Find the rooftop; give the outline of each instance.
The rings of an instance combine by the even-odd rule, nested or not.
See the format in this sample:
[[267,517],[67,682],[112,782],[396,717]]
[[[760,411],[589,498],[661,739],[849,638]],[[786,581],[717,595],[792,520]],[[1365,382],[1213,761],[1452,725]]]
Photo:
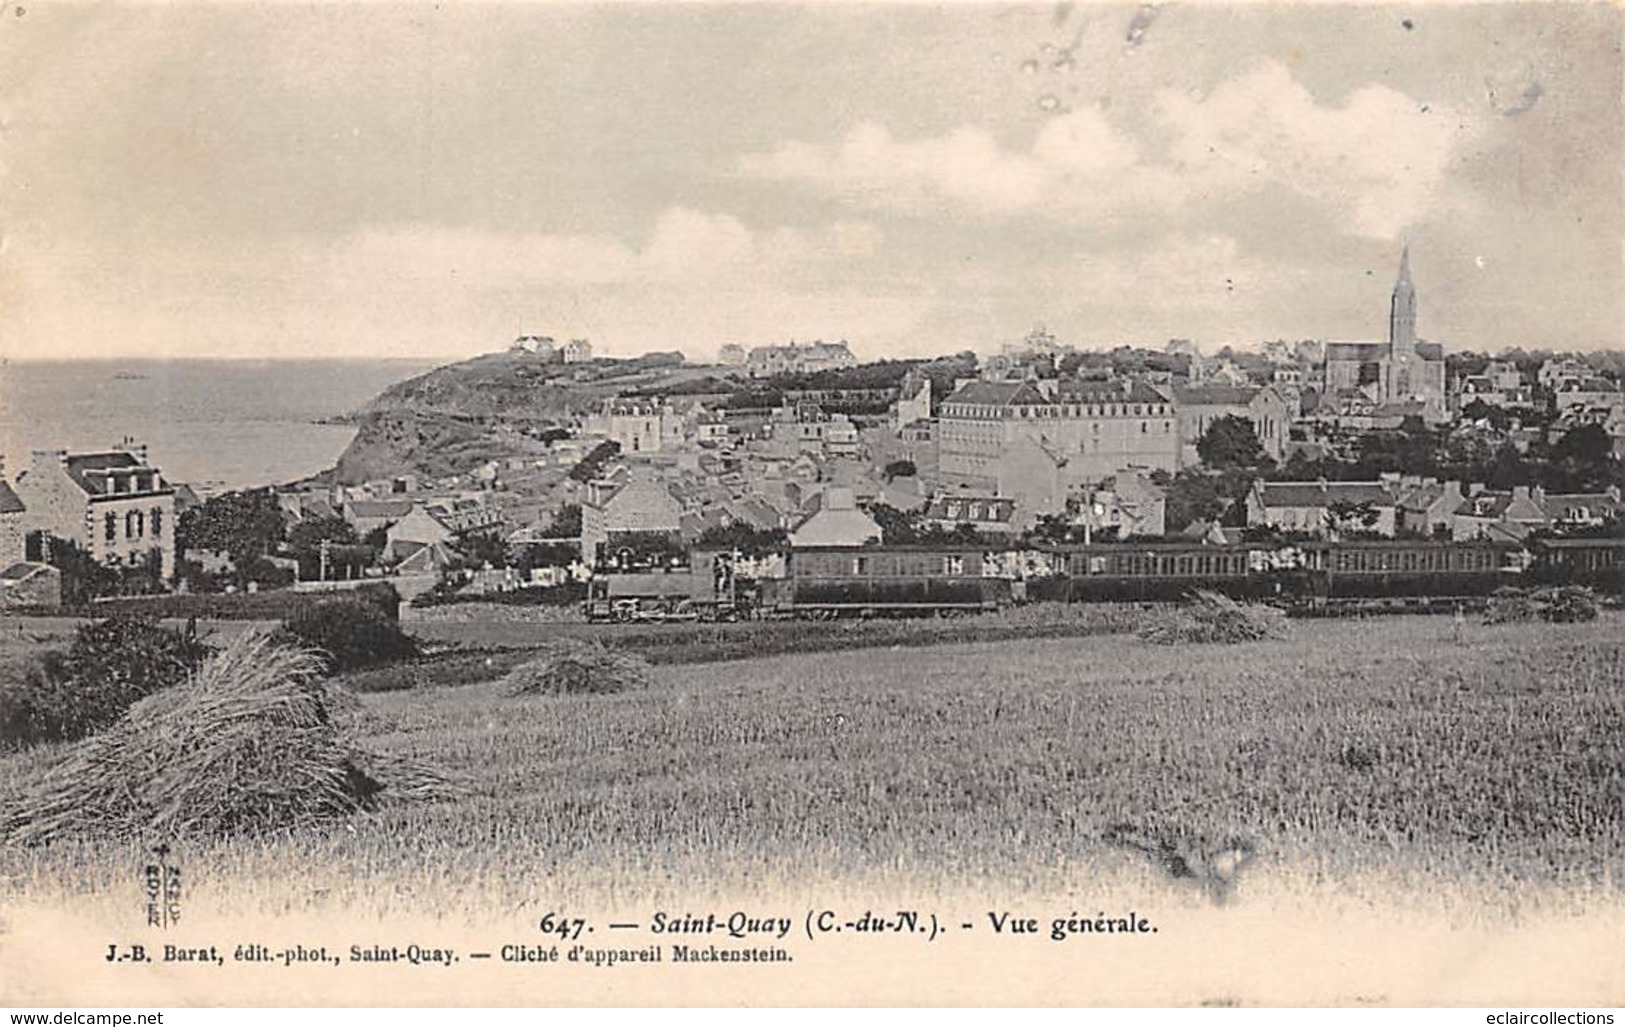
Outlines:
[[1363,503],[1368,502],[1378,506],[1394,504],[1394,496],[1382,482],[1339,482],[1316,481],[1312,482],[1260,482],[1260,497],[1266,507],[1312,507],[1327,506],[1335,502]]

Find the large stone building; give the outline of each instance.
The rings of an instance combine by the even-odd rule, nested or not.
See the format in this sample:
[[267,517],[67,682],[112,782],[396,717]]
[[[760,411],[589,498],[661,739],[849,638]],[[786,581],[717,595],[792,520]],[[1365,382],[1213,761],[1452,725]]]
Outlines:
[[146,447],[127,440],[119,448],[109,452],[72,454],[59,450],[33,452],[31,466],[17,476],[16,491],[26,509],[25,524],[29,531],[44,531],[79,545],[104,564],[135,566],[156,552],[163,577],[168,578],[175,572],[175,490],[147,460]]
[[1185,465],[1193,466],[1199,463],[1197,443],[1214,422],[1226,416],[1238,417],[1249,421],[1266,455],[1278,462],[1283,460],[1294,410],[1287,399],[1274,386],[1195,385],[1178,387],[1174,391],[1182,441],[1181,459]]
[[637,399],[615,398],[605,401],[598,412],[583,417],[583,434],[588,437],[603,438],[616,443],[624,456],[654,453],[681,447],[685,443],[688,434],[686,418],[671,403]]
[[1325,346],[1324,389],[1332,397],[1356,393],[1377,404],[1422,403],[1426,419],[1438,421],[1447,417],[1447,396],[1443,350],[1439,344],[1419,341],[1416,336],[1417,299],[1409,265],[1407,248],[1403,251],[1398,277],[1391,296],[1388,343],[1364,342],[1331,342]]
[[752,377],[770,377],[777,374],[801,374],[856,366],[857,361],[844,340],[831,343],[816,341],[802,344],[793,342],[789,345],[756,347],[749,352],[746,364],[748,374]]
[[1001,481],[1012,456],[1037,449],[1056,466],[1067,489],[1101,481],[1127,468],[1174,471],[1179,464],[1180,444],[1173,398],[1142,381],[1128,378],[1101,382],[1008,381],[1004,382],[966,381],[940,406],[938,428],[938,480],[942,488],[965,488],[1013,494]]
[[0,456],[0,567],[25,558],[25,537],[28,530],[26,506],[6,481],[4,461]]
[[675,543],[680,537],[682,508],[667,483],[646,472],[638,471],[622,482],[596,481],[589,483],[582,505],[581,551],[583,559],[591,566],[611,557],[622,538],[630,536],[667,536]]

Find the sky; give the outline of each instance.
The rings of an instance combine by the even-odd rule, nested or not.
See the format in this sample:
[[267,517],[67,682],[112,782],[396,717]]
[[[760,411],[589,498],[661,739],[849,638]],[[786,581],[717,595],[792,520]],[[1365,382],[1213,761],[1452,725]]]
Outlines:
[[844,338],[863,360],[999,347],[1040,325],[1077,346],[1154,345],[1186,337],[1209,349],[1276,338],[1381,339],[1401,247],[1410,245],[1422,336],[1454,348],[1625,348],[1625,205],[1620,10],[1605,5],[983,4],[36,4],[21,0],[0,14],[0,357],[464,357],[504,347],[520,333],[588,338],[607,355],[676,349],[703,360],[724,344]]

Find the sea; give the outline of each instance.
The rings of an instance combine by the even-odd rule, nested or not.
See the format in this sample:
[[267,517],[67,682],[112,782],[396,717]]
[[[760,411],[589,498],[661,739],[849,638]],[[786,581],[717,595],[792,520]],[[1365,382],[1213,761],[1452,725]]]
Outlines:
[[28,465],[33,450],[106,451],[128,437],[147,444],[149,460],[171,481],[189,483],[202,494],[295,481],[331,467],[356,434],[354,425],[328,422],[360,409],[385,388],[433,368],[434,361],[391,359],[383,360],[156,360],[43,362],[0,361],[0,446],[9,480]]

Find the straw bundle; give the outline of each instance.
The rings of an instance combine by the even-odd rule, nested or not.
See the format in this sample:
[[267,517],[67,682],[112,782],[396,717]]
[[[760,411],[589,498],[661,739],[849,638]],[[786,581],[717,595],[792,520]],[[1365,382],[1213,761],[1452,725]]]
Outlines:
[[506,690],[514,696],[533,695],[602,694],[647,686],[651,680],[650,667],[644,659],[608,648],[600,642],[571,639],[559,639],[549,644],[545,655],[514,668],[503,680]]
[[68,749],[56,764],[20,788],[2,825],[13,840],[32,844],[71,834],[218,836],[281,829],[374,808],[385,798],[428,799],[456,793],[455,786],[430,769],[367,754],[351,744],[343,724],[354,710],[355,698],[321,680],[322,659],[310,651],[277,645],[265,636],[249,633],[238,637],[186,683],[144,698],[107,730]]
[[1286,617],[1283,611],[1263,604],[1242,604],[1221,593],[1199,589],[1190,603],[1179,608],[1160,612],[1139,633],[1141,638],[1155,644],[1170,645],[1184,643],[1234,643],[1286,637]]
[[1588,587],[1567,585],[1540,589],[1532,592],[1525,592],[1509,587],[1498,589],[1491,598],[1485,613],[1484,624],[1496,624],[1529,622],[1537,619],[1552,623],[1582,622],[1597,619],[1599,606],[1595,592]]

